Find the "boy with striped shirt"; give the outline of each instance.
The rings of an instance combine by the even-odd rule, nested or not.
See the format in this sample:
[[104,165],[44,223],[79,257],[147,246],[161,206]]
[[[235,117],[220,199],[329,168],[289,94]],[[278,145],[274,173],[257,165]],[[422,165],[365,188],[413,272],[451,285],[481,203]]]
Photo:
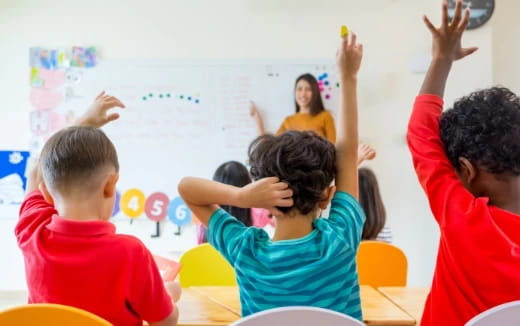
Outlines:
[[[271,308],[286,306],[313,306],[334,310],[362,320],[357,269],[355,257],[361,237],[365,217],[357,200],[358,194],[357,156],[358,144],[357,119],[357,76],[362,56],[362,46],[356,42],[356,35],[344,36],[337,58],[340,77],[342,99],[337,150],[331,143],[311,132],[290,131],[277,136],[265,135],[255,140],[248,149],[252,176],[257,181],[244,187],[239,188],[208,180],[189,177],[183,179],[179,185],[179,192],[186,203],[203,224],[208,225],[208,241],[234,266],[239,284],[243,316]],[[244,207],[268,208],[276,218],[276,230],[271,240],[263,230],[247,226],[220,208],[216,204]],[[332,198],[331,211],[328,219],[318,218],[322,209],[327,207]],[[337,184],[331,186],[333,179]]]

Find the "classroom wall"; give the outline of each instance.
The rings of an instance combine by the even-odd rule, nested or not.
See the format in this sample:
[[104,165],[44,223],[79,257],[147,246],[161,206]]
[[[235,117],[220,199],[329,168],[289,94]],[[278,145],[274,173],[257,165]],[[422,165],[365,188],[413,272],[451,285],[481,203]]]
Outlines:
[[498,0],[494,16],[493,33],[493,83],[502,85],[510,88],[517,93],[520,93],[520,44],[518,36],[518,25],[514,25],[514,23],[518,24],[518,14],[520,11],[520,1],[514,0]]
[[[439,1],[395,0],[356,1],[352,0],[330,0],[318,2],[311,0],[228,0],[214,1],[210,0],[170,1],[148,0],[81,1],[77,0],[43,2],[36,0],[1,0],[0,5],[0,83],[0,147],[26,148],[28,140],[28,47],[36,46],[96,45],[105,59],[187,60],[302,60],[331,58],[335,52],[340,24],[346,23],[358,33],[365,46],[365,55],[361,76],[364,84],[373,85],[359,90],[364,94],[360,113],[362,138],[378,149],[378,158],[370,164],[378,174],[396,244],[405,250],[409,260],[409,285],[426,285],[430,282],[435,260],[438,230],[429,211],[425,197],[417,183],[405,142],[405,128],[413,99],[424,75],[411,70],[422,70],[430,48],[429,36],[421,21],[421,14],[428,13],[435,22],[439,20]],[[447,94],[448,101],[478,87],[488,86],[498,77],[504,78],[506,70],[502,62],[493,61],[496,36],[495,28],[507,30],[508,22],[495,20],[491,24],[467,34],[467,42],[481,47],[479,53],[455,66]],[[0,264],[4,267],[0,273],[0,289],[25,288],[22,261],[12,231],[15,224],[14,215],[11,220],[0,220]]]

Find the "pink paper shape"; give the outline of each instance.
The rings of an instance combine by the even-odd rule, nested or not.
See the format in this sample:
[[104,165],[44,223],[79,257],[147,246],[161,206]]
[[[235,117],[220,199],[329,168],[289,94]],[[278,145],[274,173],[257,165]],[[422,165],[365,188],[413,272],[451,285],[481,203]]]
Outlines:
[[62,93],[54,89],[40,88],[32,88],[30,95],[30,102],[32,103],[33,107],[39,110],[45,110],[52,109],[58,106],[63,101],[63,97]]
[[64,83],[66,78],[66,74],[64,70],[49,70],[41,68],[40,71],[39,77],[43,80],[43,87],[48,88],[56,88],[62,86]]
[[161,272],[162,276],[164,282],[169,282],[174,281],[180,270],[182,266],[181,264],[169,259],[160,256],[154,255],[153,257],[158,268],[162,273]]

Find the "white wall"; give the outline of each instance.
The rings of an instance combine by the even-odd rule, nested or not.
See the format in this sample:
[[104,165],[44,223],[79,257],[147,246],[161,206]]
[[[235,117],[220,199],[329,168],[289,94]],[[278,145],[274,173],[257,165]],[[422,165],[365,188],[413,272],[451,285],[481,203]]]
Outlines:
[[[411,73],[409,65],[413,58],[428,55],[430,46],[429,36],[422,24],[421,15],[427,13],[438,22],[440,1],[396,0],[373,0],[369,1],[337,0],[318,1],[308,0],[195,0],[185,1],[133,0],[51,1],[29,0],[1,0],[0,8],[0,148],[25,148],[28,141],[28,47],[45,46],[96,45],[105,59],[159,59],[294,60],[331,58],[335,52],[340,24],[347,24],[358,33],[366,48],[361,77],[373,86],[361,88],[361,136],[375,146],[380,154],[371,165],[377,172],[397,245],[404,249],[409,259],[409,285],[429,285],[435,260],[438,231],[427,206],[426,200],[416,180],[404,140],[405,128],[413,99],[424,75]],[[480,29],[467,34],[468,43],[480,45],[480,52],[456,67],[447,94],[448,101],[476,88],[490,85],[493,77],[492,60],[493,32],[491,23]],[[0,221],[0,262],[4,267],[0,273],[0,289],[15,289],[25,287],[22,262],[12,234],[15,221]],[[504,27],[511,23],[494,21]]]

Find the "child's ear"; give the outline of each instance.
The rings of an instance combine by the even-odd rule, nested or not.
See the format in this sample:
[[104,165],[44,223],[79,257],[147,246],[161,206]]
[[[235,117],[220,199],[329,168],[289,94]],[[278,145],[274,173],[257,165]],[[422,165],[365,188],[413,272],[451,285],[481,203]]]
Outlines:
[[109,175],[105,183],[105,185],[103,189],[103,193],[105,198],[110,198],[114,196],[115,196],[116,189],[116,185],[119,178],[119,174],[118,173],[114,173]]
[[44,198],[49,204],[54,205],[54,200],[47,187],[45,183],[42,180],[38,186],[38,187]]
[[326,209],[335,193],[336,189],[336,187],[334,186],[330,186],[323,191],[322,196],[323,199],[318,203],[318,207],[323,210]]
[[474,181],[478,174],[478,169],[467,159],[463,157],[460,157],[459,160],[460,167],[460,171],[459,175],[461,179],[461,180],[466,187],[467,188],[471,188],[471,185],[473,181]]

